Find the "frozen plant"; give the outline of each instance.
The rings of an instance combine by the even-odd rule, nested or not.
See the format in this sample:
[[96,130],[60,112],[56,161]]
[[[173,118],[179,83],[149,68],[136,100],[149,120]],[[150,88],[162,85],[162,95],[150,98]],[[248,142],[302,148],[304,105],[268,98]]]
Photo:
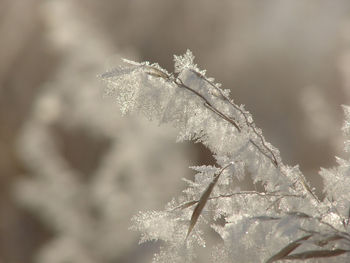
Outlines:
[[[322,169],[321,174],[325,183],[325,197],[323,201],[318,198],[297,166],[287,166],[282,162],[279,151],[265,140],[260,129],[255,126],[252,116],[246,109],[229,98],[229,90],[221,89],[220,84],[216,83],[194,64],[194,57],[189,50],[182,56],[174,56],[175,66],[174,73],[169,73],[158,65],[147,62],[140,63],[124,60],[125,64],[101,75],[106,84],[105,94],[114,96],[124,114],[135,111],[163,123],[171,123],[180,130],[177,141],[189,140],[202,143],[209,148],[216,160],[216,166],[206,166],[190,167],[197,172],[194,181],[187,181],[188,185],[181,196],[170,201],[163,211],[155,211],[141,212],[133,218],[133,229],[141,232],[141,242],[162,240],[164,245],[158,253],[154,255],[153,262],[191,262],[195,260],[197,249],[206,245],[205,225],[209,225],[222,238],[210,248],[213,262],[274,262],[286,260],[309,260],[313,262],[350,262],[350,230],[349,226],[350,188],[350,161],[337,158],[339,166],[330,170]],[[237,181],[249,175],[258,190],[250,191],[241,190],[237,185]],[[344,128],[345,136],[350,136],[350,108],[344,106],[346,117]],[[345,150],[350,151],[348,139]]]

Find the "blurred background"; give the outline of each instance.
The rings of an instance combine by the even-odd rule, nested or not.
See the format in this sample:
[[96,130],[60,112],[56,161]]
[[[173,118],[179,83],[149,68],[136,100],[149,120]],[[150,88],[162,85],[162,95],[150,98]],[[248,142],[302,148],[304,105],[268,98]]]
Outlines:
[[169,127],[160,127],[137,117],[122,118],[116,105],[108,99],[102,99],[102,85],[95,76],[120,63],[120,57],[156,62],[171,71],[173,67],[172,54],[183,54],[187,48],[193,51],[197,64],[226,88],[231,88],[231,95],[237,104],[244,104],[253,115],[258,126],[262,128],[266,139],[280,150],[285,164],[298,165],[322,197],[322,184],[317,173],[320,167],[335,166],[335,155],[343,157],[341,127],[343,116],[340,104],[350,104],[350,2],[346,0],[312,0],[308,1],[178,0],[174,1],[154,0],[47,0],[0,0],[0,240],[0,263],[38,262],[43,263],[73,263],[150,262],[158,243],[138,245],[139,234],[129,230],[131,217],[141,210],[162,209],[166,203],[181,192],[185,185],[181,178],[193,175],[187,166],[213,163],[210,153],[202,146],[190,144],[175,144],[176,132]]

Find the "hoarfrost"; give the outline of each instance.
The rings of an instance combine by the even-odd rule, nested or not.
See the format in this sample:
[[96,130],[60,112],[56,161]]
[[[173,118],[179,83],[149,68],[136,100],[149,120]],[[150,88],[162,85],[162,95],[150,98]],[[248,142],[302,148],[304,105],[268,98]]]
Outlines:
[[[179,131],[178,141],[189,140],[202,143],[211,150],[217,162],[217,166],[202,166],[192,167],[197,173],[193,182],[186,180],[188,186],[178,198],[172,200],[164,211],[142,212],[134,217],[134,229],[140,231],[142,236],[141,240],[164,240],[165,246],[154,258],[154,262],[185,262],[189,262],[195,258],[196,249],[192,246],[202,246],[202,230],[208,225],[220,235],[223,245],[213,247],[213,262],[220,258],[224,261],[237,259],[241,262],[272,262],[285,259],[311,258],[315,262],[326,257],[328,262],[348,262],[350,245],[349,220],[349,161],[338,159],[339,167],[327,170],[322,170],[321,174],[325,181],[325,191],[328,197],[322,201],[318,198],[300,170],[298,166],[290,167],[283,164],[279,151],[266,141],[260,129],[256,127],[251,114],[228,97],[228,92],[224,91],[195,64],[193,53],[188,50],[183,56],[174,56],[175,66],[174,74],[147,63],[140,63],[140,69],[131,73],[117,72],[122,77],[114,78],[104,78],[108,87],[112,87],[123,111],[136,111],[162,123],[172,123]],[[255,185],[260,185],[260,189],[242,191],[235,185],[236,179],[241,180],[245,177],[250,177]],[[349,134],[349,107],[343,107],[348,117],[343,129],[345,134]],[[129,82],[135,80],[140,81],[133,87],[139,91],[129,95]]]

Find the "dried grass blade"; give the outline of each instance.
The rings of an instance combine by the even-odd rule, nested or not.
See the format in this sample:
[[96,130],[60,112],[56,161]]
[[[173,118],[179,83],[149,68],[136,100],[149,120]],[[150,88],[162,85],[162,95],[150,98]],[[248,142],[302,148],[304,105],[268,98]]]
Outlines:
[[204,207],[207,202],[210,195],[215,185],[219,178],[220,174],[214,177],[214,178],[202,195],[199,200],[199,201],[194,210],[191,217],[190,224],[186,237],[187,240],[187,238],[191,232],[197,221]]
[[321,247],[322,247],[326,245],[330,242],[335,241],[342,239],[343,239],[345,238],[340,235],[334,234],[336,235],[331,235],[326,238],[322,240],[320,240],[314,243],[317,245]]
[[294,241],[286,246],[276,254],[274,255],[265,262],[267,263],[271,263],[281,259],[285,259],[286,257],[287,256],[298,247],[301,245],[301,241],[304,241],[310,238],[313,235],[307,235]]
[[212,181],[202,195],[199,200],[193,212],[191,217],[190,224],[186,237],[186,240],[194,227],[201,213],[209,198],[211,193],[219,178],[223,171],[227,168],[233,164],[234,163],[229,163],[229,164],[222,168],[219,174],[218,174],[214,177]]
[[324,258],[337,256],[343,254],[347,252],[350,252],[349,250],[340,249],[337,249],[333,250],[316,250],[308,251],[300,253],[294,254],[284,257],[284,259],[290,259],[294,260],[299,259],[321,258]]
[[189,201],[182,204],[174,208],[173,210],[178,210],[176,209],[182,210],[186,208],[190,207],[199,202],[199,200],[195,200],[193,201]]

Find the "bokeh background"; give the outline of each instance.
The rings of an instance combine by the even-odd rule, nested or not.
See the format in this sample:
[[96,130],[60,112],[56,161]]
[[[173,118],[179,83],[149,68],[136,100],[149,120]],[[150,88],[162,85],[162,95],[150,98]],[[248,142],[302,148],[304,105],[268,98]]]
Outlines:
[[195,54],[197,63],[226,88],[230,88],[236,103],[245,104],[255,118],[257,125],[263,129],[266,139],[280,149],[284,162],[291,165],[298,164],[318,193],[322,197],[322,183],[317,173],[320,167],[329,167],[335,164],[334,155],[343,156],[341,128],[343,116],[340,104],[350,104],[350,2],[346,0],[311,0],[307,1],[251,0],[190,0],[165,1],[161,0],[0,0],[0,263],[38,262],[43,263],[86,263],[149,262],[158,246],[158,242],[138,245],[138,234],[129,230],[131,217],[141,210],[160,209],[183,189],[184,183],[180,178],[194,176],[187,166],[214,163],[210,153],[203,146],[190,144],[175,144],[176,132],[169,127],[159,127],[135,116],[121,117],[117,107],[111,100],[102,98],[102,85],[96,76],[119,63],[121,57],[156,62],[171,71],[173,67],[172,54],[183,54],[188,47]]

